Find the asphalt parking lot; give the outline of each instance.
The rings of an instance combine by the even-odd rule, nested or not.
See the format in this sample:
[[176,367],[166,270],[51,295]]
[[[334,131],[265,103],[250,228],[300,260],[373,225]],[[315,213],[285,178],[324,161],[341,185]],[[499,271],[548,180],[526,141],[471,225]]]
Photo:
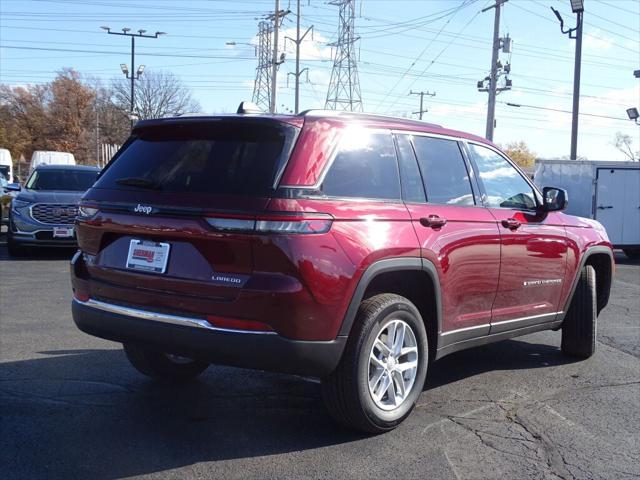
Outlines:
[[412,416],[394,432],[370,438],[343,430],[330,420],[320,400],[318,384],[308,379],[214,366],[196,381],[178,388],[151,382],[131,368],[118,345],[85,335],[76,329],[70,317],[69,252],[46,251],[18,261],[7,256],[4,233],[0,237],[0,477],[6,479],[110,479],[130,477],[173,479],[199,478],[364,478],[423,479],[640,478],[640,264],[632,264],[620,253],[610,306],[599,316],[599,342],[596,355],[587,361],[571,361],[559,354],[560,332],[545,332],[450,355],[431,366],[426,387]]

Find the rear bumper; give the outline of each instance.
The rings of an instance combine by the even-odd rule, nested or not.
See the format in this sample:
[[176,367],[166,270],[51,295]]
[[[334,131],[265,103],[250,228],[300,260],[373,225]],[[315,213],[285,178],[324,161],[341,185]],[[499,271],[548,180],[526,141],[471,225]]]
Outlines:
[[257,332],[220,329],[212,326],[205,320],[146,311],[101,302],[73,300],[72,307],[73,319],[80,330],[93,336],[124,343],[136,343],[165,352],[177,354],[217,364],[320,377],[326,376],[335,369],[341,357],[347,337],[339,337],[331,341],[309,341],[291,340],[274,333]]

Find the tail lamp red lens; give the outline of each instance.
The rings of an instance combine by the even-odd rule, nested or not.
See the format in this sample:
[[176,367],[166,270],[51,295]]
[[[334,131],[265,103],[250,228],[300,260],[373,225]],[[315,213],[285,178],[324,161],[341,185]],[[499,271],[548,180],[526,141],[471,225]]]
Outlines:
[[208,224],[217,230],[230,232],[257,233],[308,234],[320,234],[328,232],[332,226],[333,216],[326,214],[287,214],[275,213],[255,216],[222,216],[214,214],[205,218]]

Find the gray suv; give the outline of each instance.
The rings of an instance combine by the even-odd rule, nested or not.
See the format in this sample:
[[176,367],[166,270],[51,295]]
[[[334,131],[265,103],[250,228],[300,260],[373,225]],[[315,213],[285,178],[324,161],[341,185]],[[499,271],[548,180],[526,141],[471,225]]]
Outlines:
[[87,189],[93,185],[100,170],[98,167],[58,165],[42,165],[33,170],[26,183],[24,189],[20,190],[11,203],[7,241],[9,255],[19,256],[25,253],[26,247],[43,246],[74,247],[77,243],[74,227],[78,201]]

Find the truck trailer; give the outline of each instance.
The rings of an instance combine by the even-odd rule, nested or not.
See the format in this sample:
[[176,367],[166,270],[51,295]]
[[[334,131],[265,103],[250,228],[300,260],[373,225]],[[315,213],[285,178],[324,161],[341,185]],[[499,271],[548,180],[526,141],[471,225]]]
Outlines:
[[553,186],[567,190],[569,199],[567,213],[597,220],[604,226],[614,247],[622,249],[629,258],[640,259],[640,162],[599,161],[557,160],[537,159],[533,181],[539,186]]

